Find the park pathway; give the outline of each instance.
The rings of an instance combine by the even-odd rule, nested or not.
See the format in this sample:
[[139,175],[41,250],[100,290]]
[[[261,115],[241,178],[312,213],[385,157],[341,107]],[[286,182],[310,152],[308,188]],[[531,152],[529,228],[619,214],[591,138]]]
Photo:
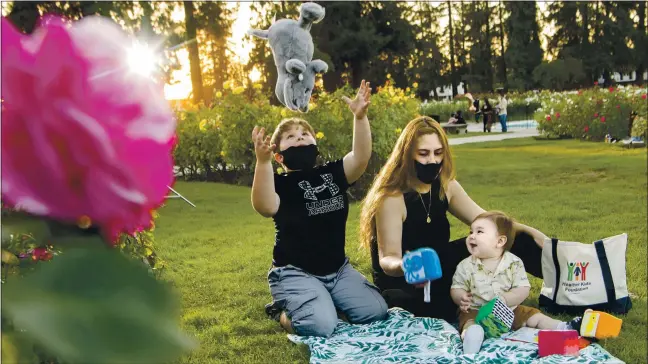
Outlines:
[[[508,125],[508,132],[505,134],[500,133],[501,129],[499,123],[493,125],[491,129],[494,132],[498,134],[456,138],[449,139],[449,145],[455,145],[494,141],[498,141],[507,139],[531,137],[540,135],[536,128],[536,122],[533,120],[526,120],[524,121],[515,121],[507,123]],[[469,133],[472,132],[483,132],[483,124],[481,123],[469,122],[467,129]]]

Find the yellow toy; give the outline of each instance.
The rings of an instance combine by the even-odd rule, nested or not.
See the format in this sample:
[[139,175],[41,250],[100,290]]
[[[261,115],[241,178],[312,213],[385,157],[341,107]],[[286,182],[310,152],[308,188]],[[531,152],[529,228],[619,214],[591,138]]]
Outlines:
[[620,332],[622,324],[622,320],[604,312],[588,309],[584,313],[580,332],[581,336],[599,339],[612,338],[617,337]]

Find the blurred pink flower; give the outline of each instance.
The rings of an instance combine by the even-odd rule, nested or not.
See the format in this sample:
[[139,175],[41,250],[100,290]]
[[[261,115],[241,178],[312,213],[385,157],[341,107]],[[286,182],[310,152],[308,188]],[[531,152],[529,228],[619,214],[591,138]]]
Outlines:
[[606,119],[606,117],[605,116],[601,116],[600,120],[601,120],[602,123],[605,123]]
[[50,17],[31,35],[20,34],[7,19],[2,18],[2,133],[1,137],[2,199],[8,205],[36,215],[45,216],[65,222],[74,223],[82,216],[88,216],[112,242],[122,233],[131,233],[151,226],[151,210],[162,204],[173,179],[172,140],[175,130],[174,116],[163,95],[162,87],[150,79],[130,72],[126,64],[132,40],[112,21],[98,17],[91,17],[69,24],[58,18]]

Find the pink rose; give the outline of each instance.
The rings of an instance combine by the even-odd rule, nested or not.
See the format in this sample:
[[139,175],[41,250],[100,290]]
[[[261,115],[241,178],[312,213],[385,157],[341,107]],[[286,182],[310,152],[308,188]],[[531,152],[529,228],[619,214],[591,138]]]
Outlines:
[[130,72],[126,64],[128,48],[133,42],[115,23],[101,17],[88,17],[69,25],[59,18],[52,17],[43,22],[31,36],[19,33],[6,19],[2,19],[2,148],[2,198],[8,205],[36,215],[45,216],[73,224],[82,216],[88,216],[112,242],[122,233],[131,233],[151,226],[151,210],[162,204],[173,179],[172,140],[175,130],[174,116],[163,95],[162,86],[150,79]]
[[605,123],[606,119],[605,116],[601,116],[600,120],[601,120],[602,123]]

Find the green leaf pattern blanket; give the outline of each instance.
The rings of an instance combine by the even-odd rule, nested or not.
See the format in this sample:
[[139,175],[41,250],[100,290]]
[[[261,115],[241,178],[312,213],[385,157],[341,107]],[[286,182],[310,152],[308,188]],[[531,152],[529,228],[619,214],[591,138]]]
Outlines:
[[441,364],[478,363],[516,363],[520,364],[535,363],[549,364],[578,363],[624,363],[611,355],[598,344],[593,344],[580,351],[580,356],[576,357],[554,355],[542,358],[538,357],[536,344],[511,341],[500,338],[486,340],[478,354],[464,355],[458,330],[444,320],[415,317],[410,313],[398,308],[391,308],[388,319],[366,325],[351,325],[343,321],[339,321],[334,334],[328,338],[287,335],[292,342],[308,345],[311,354],[310,363],[437,363]]

